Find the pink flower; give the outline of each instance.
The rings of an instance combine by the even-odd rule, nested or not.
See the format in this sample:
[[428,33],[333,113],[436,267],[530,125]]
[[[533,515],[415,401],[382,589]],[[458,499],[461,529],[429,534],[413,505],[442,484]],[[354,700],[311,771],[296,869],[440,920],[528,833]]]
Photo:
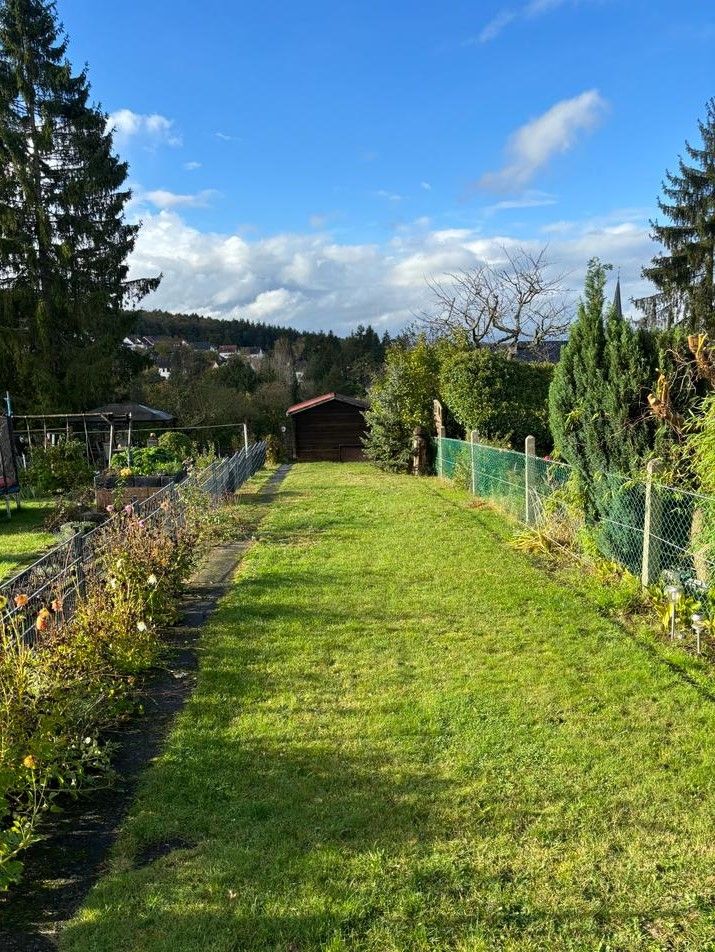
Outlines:
[[111,514],[114,513],[115,509],[115,507],[111,504],[106,507],[106,511]]
[[133,506],[130,504],[128,504],[124,506],[123,511],[126,515],[131,515],[133,512]]

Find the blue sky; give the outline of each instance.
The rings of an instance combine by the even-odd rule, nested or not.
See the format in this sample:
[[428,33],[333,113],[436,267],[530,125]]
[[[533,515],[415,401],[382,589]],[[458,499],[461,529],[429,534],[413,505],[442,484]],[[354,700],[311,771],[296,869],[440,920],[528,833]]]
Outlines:
[[503,246],[548,244],[554,265],[578,288],[589,256],[596,253],[620,268],[626,297],[646,291],[638,272],[654,251],[647,233],[665,167],[672,167],[715,88],[715,5],[701,0],[523,0],[487,2],[314,2],[260,4],[222,0],[58,0],[74,64],[88,62],[94,95],[113,118],[118,151],[130,161],[135,200],[131,212],[145,223],[132,263],[135,274],[164,271],[164,283],[146,305],[345,331],[362,320],[393,331],[428,301],[424,279],[499,257]]

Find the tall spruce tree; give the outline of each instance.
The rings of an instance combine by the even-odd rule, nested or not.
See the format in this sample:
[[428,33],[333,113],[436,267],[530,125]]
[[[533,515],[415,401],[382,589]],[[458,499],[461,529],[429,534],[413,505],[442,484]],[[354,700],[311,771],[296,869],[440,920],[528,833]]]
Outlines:
[[666,179],[662,186],[664,197],[657,204],[671,224],[652,223],[654,239],[662,244],[666,251],[654,257],[650,266],[643,269],[643,275],[654,282],[666,303],[669,325],[681,321],[690,329],[715,333],[715,97],[706,104],[706,119],[698,122],[703,147],[696,147],[686,142],[686,159],[679,157],[678,172],[666,172]]
[[67,38],[57,22],[55,4],[49,0],[0,0],[0,363],[1,385],[13,390],[21,404],[42,409],[84,408],[108,395],[119,356],[119,344],[128,327],[123,305],[131,298],[138,300],[157,285],[159,278],[128,282],[127,258],[134,245],[139,226],[126,223],[123,212],[131,194],[125,187],[128,167],[115,156],[106,114],[90,102],[90,90],[86,70],[74,75],[67,59]]

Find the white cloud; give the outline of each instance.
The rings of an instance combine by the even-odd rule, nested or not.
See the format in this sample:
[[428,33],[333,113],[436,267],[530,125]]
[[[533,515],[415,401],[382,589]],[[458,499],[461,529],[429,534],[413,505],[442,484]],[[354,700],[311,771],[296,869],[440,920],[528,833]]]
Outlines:
[[431,191],[432,190],[432,186],[429,182],[425,181],[421,181],[420,186],[423,190],[427,191]]
[[478,36],[479,43],[486,43],[496,38],[502,31],[507,26],[515,19],[517,14],[512,11],[504,10],[491,19],[482,29]]
[[559,101],[542,114],[519,128],[510,137],[506,145],[507,162],[499,171],[485,173],[477,184],[481,187],[496,191],[505,191],[524,188],[556,154],[565,152],[573,147],[580,133],[591,131],[598,125],[607,107],[607,103],[596,89],[592,89],[572,98]]
[[174,147],[182,146],[182,138],[176,131],[174,121],[160,114],[138,114],[129,109],[121,109],[109,115],[107,123],[107,129],[114,130],[115,138],[118,142],[125,143],[132,139],[142,140],[150,145],[164,144]]
[[[576,6],[579,2],[592,2],[592,0],[530,0],[519,8],[504,9],[495,15],[492,19],[488,21],[476,37],[476,42],[487,43],[497,38],[507,26],[521,19],[528,19],[541,16],[568,4]],[[475,41],[473,38],[467,41],[467,45],[473,45]]]
[[188,171],[196,171],[202,167],[202,163],[197,161],[189,161],[184,164],[184,169]]
[[394,193],[384,189],[380,189],[375,192],[375,196],[388,201],[395,203],[399,202],[403,200],[403,196],[397,193]]
[[148,191],[139,195],[138,200],[145,200],[160,209],[170,209],[182,207],[207,207],[212,199],[218,194],[213,190],[204,190],[195,194],[178,194],[162,189]]
[[[254,241],[237,234],[205,233],[188,225],[175,209],[144,213],[144,221],[131,262],[131,277],[165,273],[159,289],[147,298],[144,305],[180,312],[192,312],[226,318],[242,316],[303,329],[329,329],[343,334],[361,323],[371,323],[381,330],[397,331],[412,319],[412,315],[430,301],[424,278],[439,276],[486,261],[497,262],[503,257],[503,248],[522,244],[536,250],[544,244],[544,235],[537,232],[523,241],[496,231],[488,235],[466,228],[431,230],[424,220],[402,228],[385,244],[339,244],[327,233],[280,234]],[[550,234],[549,257],[557,270],[567,272],[573,289],[580,292],[587,262],[594,254],[620,268],[624,300],[647,293],[647,286],[640,278],[640,268],[654,254],[646,218],[624,218],[614,215],[561,227],[556,221]]]
[[215,133],[215,137],[222,141],[229,142],[236,141],[236,137],[219,131]]
[[534,190],[527,190],[524,194],[519,197],[512,199],[506,199],[485,207],[484,212],[487,216],[500,211],[507,210],[549,206],[557,203],[556,197],[547,193]]

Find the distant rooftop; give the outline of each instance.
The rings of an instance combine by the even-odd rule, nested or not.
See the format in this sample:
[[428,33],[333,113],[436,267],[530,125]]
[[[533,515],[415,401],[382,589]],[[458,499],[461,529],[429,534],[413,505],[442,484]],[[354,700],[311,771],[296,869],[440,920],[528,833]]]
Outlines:
[[170,423],[175,419],[172,415],[164,411],[134,402],[112,403],[101,406],[89,412],[109,415],[120,418],[128,418],[130,414],[133,422]]
[[363,409],[368,409],[370,404],[363,400],[351,397],[334,392],[331,392],[293,405],[286,410],[287,415],[292,415],[332,401],[344,403]]

